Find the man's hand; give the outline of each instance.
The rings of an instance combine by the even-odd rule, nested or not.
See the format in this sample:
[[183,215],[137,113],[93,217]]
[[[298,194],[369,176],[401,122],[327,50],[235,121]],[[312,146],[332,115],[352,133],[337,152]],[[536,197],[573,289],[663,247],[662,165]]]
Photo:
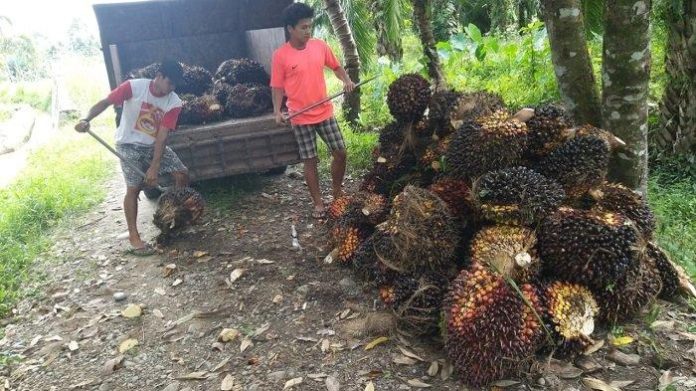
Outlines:
[[159,167],[156,167],[151,165],[145,174],[144,182],[146,186],[151,187],[155,187],[157,184],[158,175]]
[[282,112],[278,112],[276,113],[275,114],[275,120],[277,124],[281,125],[285,125],[287,121],[286,117]]
[[348,80],[344,82],[344,88],[343,88],[345,92],[349,93],[355,90],[355,84],[352,80],[348,79]]
[[90,125],[89,121],[85,120],[86,119],[82,119],[75,125],[74,129],[78,132],[82,132],[83,133],[90,129]]

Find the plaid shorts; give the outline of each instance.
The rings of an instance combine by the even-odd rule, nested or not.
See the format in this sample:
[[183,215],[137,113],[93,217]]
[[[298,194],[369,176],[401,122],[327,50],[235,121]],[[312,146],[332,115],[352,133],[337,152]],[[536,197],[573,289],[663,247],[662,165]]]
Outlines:
[[[154,145],[126,144],[116,144],[116,150],[128,160],[133,163],[144,173],[148,170],[152,161],[154,150]],[[161,176],[177,172],[185,172],[187,169],[172,149],[166,145],[161,158],[159,175]],[[127,187],[142,187],[143,183],[144,177],[138,173],[127,163],[121,161],[121,166]]]
[[320,123],[309,125],[292,125],[293,130],[299,147],[300,158],[304,160],[316,157],[317,155],[316,135],[318,134],[331,151],[340,150],[345,150],[345,144],[338,125],[334,117],[332,117]]

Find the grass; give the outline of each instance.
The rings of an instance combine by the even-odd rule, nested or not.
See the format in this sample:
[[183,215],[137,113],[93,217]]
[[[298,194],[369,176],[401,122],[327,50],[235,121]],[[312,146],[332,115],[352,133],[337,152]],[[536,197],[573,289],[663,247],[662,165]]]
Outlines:
[[5,189],[0,189],[0,315],[7,313],[17,298],[19,289],[26,277],[27,268],[37,255],[44,251],[50,243],[47,235],[48,229],[63,221],[69,220],[73,221],[76,214],[87,209],[103,199],[104,191],[99,185],[109,174],[113,165],[107,158],[106,154],[91,147],[93,142],[67,128],[60,129],[59,142],[51,144],[32,155],[27,168],[22,173],[18,180]]
[[26,104],[40,111],[46,112],[50,111],[51,106],[52,90],[53,86],[51,80],[41,80],[37,81],[16,83],[0,83],[0,103],[17,104]]

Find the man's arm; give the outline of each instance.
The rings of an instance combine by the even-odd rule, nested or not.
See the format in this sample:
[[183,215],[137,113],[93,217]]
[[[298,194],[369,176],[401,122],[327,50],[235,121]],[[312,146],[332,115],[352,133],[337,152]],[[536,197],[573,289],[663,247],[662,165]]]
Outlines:
[[89,123],[91,120],[99,115],[111,105],[111,103],[108,98],[106,98],[101,100],[91,107],[87,115],[82,119],[75,125],[75,130],[79,132],[86,132],[89,128]]
[[352,92],[355,88],[355,84],[347,73],[344,67],[340,66],[336,67],[333,71],[337,78],[343,82],[344,86],[344,91],[348,92]]
[[276,121],[279,124],[284,124],[285,120],[281,112],[282,101],[284,94],[284,89],[280,88],[275,88],[275,86],[272,90],[272,96],[273,108]]
[[153,186],[157,185],[158,174],[160,168],[161,158],[163,154],[166,142],[170,129],[162,127],[156,134],[154,146],[153,158],[149,167],[146,173],[145,180],[145,184],[149,186]]

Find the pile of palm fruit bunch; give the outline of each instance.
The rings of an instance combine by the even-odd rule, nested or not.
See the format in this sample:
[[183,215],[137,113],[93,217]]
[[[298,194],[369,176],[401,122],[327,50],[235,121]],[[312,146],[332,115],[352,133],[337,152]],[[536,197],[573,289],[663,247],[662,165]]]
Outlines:
[[497,95],[486,92],[461,93],[454,91],[431,92],[430,84],[420,75],[408,74],[391,83],[386,101],[395,120],[381,129],[373,168],[364,176],[358,192],[334,200],[328,211],[332,253],[326,258],[352,268],[396,316],[401,330],[413,335],[434,334],[442,338],[445,350],[463,382],[475,387],[528,372],[531,359],[550,352],[559,357],[572,358],[592,345],[595,323],[605,326],[631,320],[657,298],[672,299],[692,287],[683,271],[669,260],[667,255],[654,241],[655,218],[644,198],[624,186],[606,181],[610,157],[622,148],[623,142],[607,131],[587,125],[575,127],[559,106],[545,105],[512,113]]
[[153,217],[153,223],[159,228],[161,232],[157,239],[157,243],[165,243],[174,234],[189,226],[197,223],[203,215],[206,205],[202,195],[191,187],[173,188],[167,190],[158,200],[158,206]]
[[224,106],[226,115],[233,118],[242,118],[261,115],[272,111],[272,99],[268,75],[261,64],[247,58],[225,60],[220,64],[214,76],[215,81],[214,94]]
[[[227,60],[221,63],[214,75],[202,66],[182,63],[184,84],[176,86],[176,91],[182,100],[182,108],[179,118],[179,125],[200,125],[219,121],[228,118],[243,118],[261,115],[272,111],[272,98],[269,84],[269,78],[262,65],[250,59],[243,58]],[[142,68],[131,71],[127,73],[126,79],[145,78],[153,79],[156,75],[160,64],[154,63]]]

